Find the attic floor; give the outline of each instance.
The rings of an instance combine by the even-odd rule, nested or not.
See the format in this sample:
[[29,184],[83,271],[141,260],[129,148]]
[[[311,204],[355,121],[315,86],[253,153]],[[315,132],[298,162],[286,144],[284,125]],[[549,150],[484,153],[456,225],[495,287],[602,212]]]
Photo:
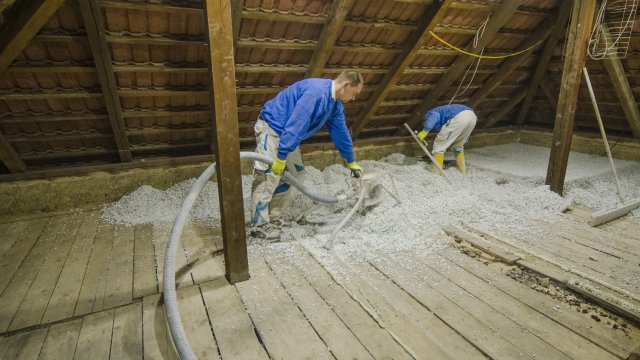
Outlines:
[[[177,277],[179,302],[186,332],[198,358],[247,359],[317,359],[326,358],[349,359],[626,359],[640,341],[635,324],[581,301],[567,301],[545,294],[540,285],[514,280],[516,270],[454,242],[453,237],[440,236],[448,245],[430,254],[413,254],[398,260],[382,254],[367,261],[349,263],[336,257],[321,259],[294,241],[285,253],[277,246],[265,246],[250,256],[251,279],[233,286],[224,279],[219,237],[211,229],[191,224],[184,233]],[[170,224],[121,227],[104,222],[95,211],[6,219],[0,223],[0,333],[0,359],[178,359],[167,330],[161,296],[163,255]],[[529,241],[530,247],[518,249],[503,248],[513,254],[529,251],[523,258],[534,264],[534,253],[544,253],[562,267],[613,283],[625,283],[625,276],[639,276],[640,224],[622,220],[594,229],[588,227],[583,213],[577,208],[564,216],[564,225],[539,223],[540,228],[566,240],[569,223],[575,236],[591,241],[592,247],[573,241]],[[593,246],[596,237],[607,238],[606,246]],[[485,234],[485,242],[498,239]],[[475,260],[459,250],[477,255]],[[593,314],[600,314],[601,321],[594,320]]]

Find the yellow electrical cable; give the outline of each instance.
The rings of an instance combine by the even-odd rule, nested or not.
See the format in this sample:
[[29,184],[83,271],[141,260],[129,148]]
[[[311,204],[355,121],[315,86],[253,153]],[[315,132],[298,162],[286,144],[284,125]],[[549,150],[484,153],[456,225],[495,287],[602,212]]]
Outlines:
[[439,37],[431,31],[428,33],[447,46],[461,53],[479,58],[490,59],[498,59],[515,56],[521,54],[530,50],[541,44],[544,40],[539,41],[527,48],[523,50],[510,54],[498,56],[494,56],[480,55],[468,52],[459,48],[458,48]]

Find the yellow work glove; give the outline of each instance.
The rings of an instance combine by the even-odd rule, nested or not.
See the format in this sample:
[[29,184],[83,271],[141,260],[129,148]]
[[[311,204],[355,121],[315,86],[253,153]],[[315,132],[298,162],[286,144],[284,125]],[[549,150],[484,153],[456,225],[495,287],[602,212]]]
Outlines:
[[423,130],[417,134],[418,139],[422,141],[424,141],[424,140],[427,136],[428,135],[428,131],[424,130]]
[[271,167],[272,172],[276,175],[281,175],[284,170],[286,166],[286,160],[282,160],[276,157],[275,157]]
[[351,171],[353,177],[358,178],[360,177],[363,170],[355,161],[354,162],[348,163],[348,166]]

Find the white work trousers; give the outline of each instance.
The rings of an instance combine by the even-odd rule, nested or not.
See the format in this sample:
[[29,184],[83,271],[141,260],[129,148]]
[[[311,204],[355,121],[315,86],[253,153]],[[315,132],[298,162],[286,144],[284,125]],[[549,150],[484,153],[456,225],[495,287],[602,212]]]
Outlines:
[[[270,164],[266,164],[256,161],[254,163],[254,177],[252,185],[251,206],[251,226],[253,227],[262,225],[271,221],[277,220],[282,214],[298,190],[296,189],[278,175],[273,174],[270,168]],[[280,137],[265,121],[258,119],[254,128],[257,144],[255,152],[261,154],[274,158],[277,156],[278,148]],[[290,152],[286,158],[287,170],[295,176],[300,182],[304,182],[304,167],[299,146],[294,151]]]
[[459,113],[443,126],[437,136],[433,144],[432,154],[444,154],[450,146],[455,153],[460,153],[464,152],[464,145],[468,140],[471,133],[475,127],[477,121],[477,117],[473,111],[466,110]]

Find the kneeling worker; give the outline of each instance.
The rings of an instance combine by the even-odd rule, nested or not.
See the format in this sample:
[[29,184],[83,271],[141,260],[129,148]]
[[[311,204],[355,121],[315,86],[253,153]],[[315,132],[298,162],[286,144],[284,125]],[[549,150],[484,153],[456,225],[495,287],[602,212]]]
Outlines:
[[[464,157],[464,145],[468,140],[471,133],[476,126],[477,117],[471,108],[460,104],[452,104],[433,108],[426,113],[424,129],[416,135],[420,140],[424,140],[430,131],[436,131],[438,134],[433,144],[432,154],[437,163],[442,167],[446,150],[450,147],[455,155],[457,168],[461,173],[466,174],[466,169]],[[434,165],[432,171],[438,173],[437,169]]]
[[284,223],[280,218],[295,193],[290,184],[280,178],[286,167],[299,181],[303,181],[304,171],[299,145],[301,141],[308,138],[325,126],[341,156],[345,159],[354,176],[359,177],[362,169],[355,161],[352,140],[345,119],[343,103],[353,100],[363,88],[363,79],[360,73],[355,71],[344,71],[335,80],[318,78],[310,78],[299,81],[284,89],[264,105],[254,129],[257,145],[255,152],[269,156],[274,159],[270,166],[260,162],[254,162],[254,178],[252,186],[251,235],[260,238],[272,241],[278,241],[280,237],[280,228]]

